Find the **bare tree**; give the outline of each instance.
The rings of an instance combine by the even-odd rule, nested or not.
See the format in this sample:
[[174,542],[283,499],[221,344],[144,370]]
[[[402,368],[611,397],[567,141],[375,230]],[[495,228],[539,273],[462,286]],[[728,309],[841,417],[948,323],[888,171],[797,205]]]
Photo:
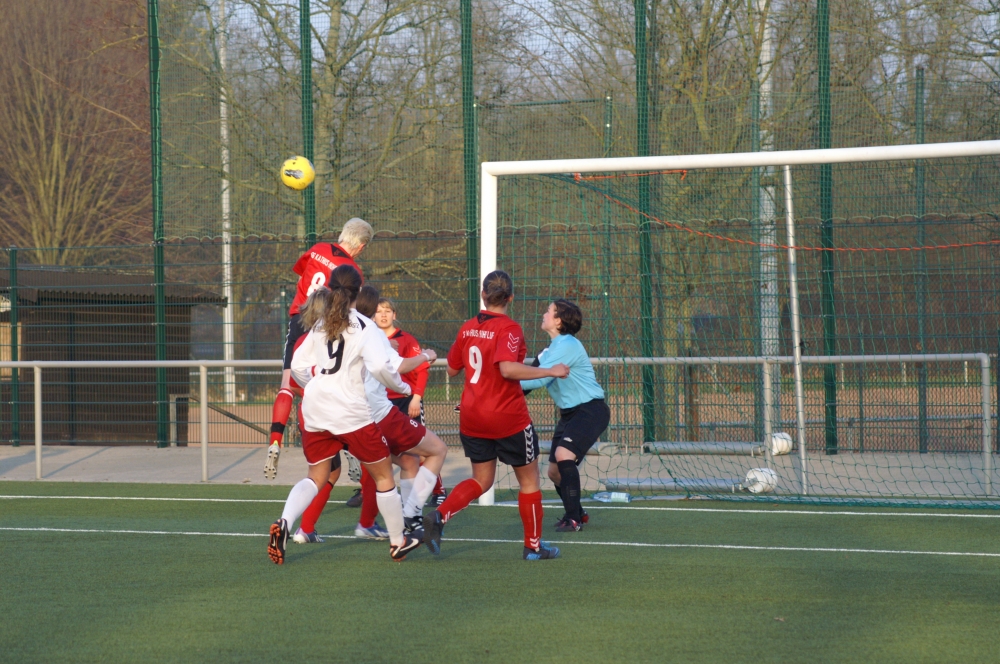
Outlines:
[[122,2],[110,6],[88,0],[13,0],[0,13],[0,88],[5,92],[0,98],[0,230],[5,244],[51,249],[35,252],[37,261],[62,264],[82,258],[83,252],[66,252],[67,247],[82,247],[129,241],[148,235],[150,201],[148,103],[145,93],[145,49],[119,18],[136,10],[132,3]]

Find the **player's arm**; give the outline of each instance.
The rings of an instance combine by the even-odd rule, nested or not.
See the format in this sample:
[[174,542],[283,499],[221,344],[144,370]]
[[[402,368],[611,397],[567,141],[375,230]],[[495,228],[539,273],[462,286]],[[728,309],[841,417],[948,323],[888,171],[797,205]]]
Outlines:
[[[429,363],[434,362],[437,358],[436,352],[431,349],[424,349],[415,356],[405,358],[399,366],[398,370],[400,374],[405,374],[416,371],[428,372]],[[417,389],[420,385],[419,379],[413,393],[423,395],[423,388]],[[423,383],[424,388],[427,381],[425,376]]]
[[508,380],[527,381],[542,379],[546,379],[543,384],[548,383],[547,379],[556,378],[560,379],[568,376],[570,371],[569,367],[564,364],[557,364],[550,368],[534,367],[526,365],[520,362],[512,361],[502,361],[498,363],[500,372],[503,377]]
[[450,377],[456,377],[464,368],[464,362],[463,351],[457,338],[449,350],[447,357],[447,375]]
[[[375,325],[370,325],[362,331],[362,343],[361,354],[366,368],[376,380],[395,392],[406,395],[411,394],[411,388],[402,379],[396,367],[389,356],[389,352],[394,352],[388,346],[388,342],[383,334]],[[372,335],[378,334],[381,339]]]
[[315,333],[311,330],[305,338],[294,352],[290,367],[292,375],[297,383],[304,389],[313,376],[314,371],[314,355]]

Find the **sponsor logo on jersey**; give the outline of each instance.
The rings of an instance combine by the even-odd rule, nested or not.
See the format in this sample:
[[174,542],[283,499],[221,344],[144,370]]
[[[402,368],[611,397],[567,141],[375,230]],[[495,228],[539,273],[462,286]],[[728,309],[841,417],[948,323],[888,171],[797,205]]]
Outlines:
[[495,331],[472,329],[470,330],[466,330],[462,333],[464,337],[474,337],[488,339],[493,339],[495,335]]

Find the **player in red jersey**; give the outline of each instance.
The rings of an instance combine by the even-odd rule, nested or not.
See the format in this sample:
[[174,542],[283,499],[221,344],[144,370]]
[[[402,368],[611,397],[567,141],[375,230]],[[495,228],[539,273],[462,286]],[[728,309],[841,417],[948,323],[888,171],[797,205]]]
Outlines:
[[[422,351],[420,344],[414,336],[396,327],[397,313],[395,303],[390,298],[380,298],[377,309],[372,318],[378,326],[383,331],[402,357],[407,358],[419,355]],[[425,425],[423,399],[429,376],[430,364],[423,364],[415,370],[402,374],[403,380],[412,388],[412,396],[407,396],[388,390],[388,397],[396,407],[409,417]],[[447,495],[440,478],[438,476],[430,504],[436,506],[441,504]],[[412,481],[414,475],[406,472],[400,475],[401,488],[405,483]]]
[[518,503],[524,531],[524,560],[542,560],[557,558],[560,550],[541,541],[543,515],[538,464],[539,444],[519,381],[546,378],[566,378],[570,369],[562,363],[548,368],[532,367],[522,364],[527,352],[522,327],[505,314],[513,298],[513,281],[505,271],[497,270],[487,275],[483,283],[482,299],[487,308],[462,326],[448,355],[448,372],[451,377],[464,370],[465,378],[460,411],[460,436],[465,454],[471,460],[473,477],[458,484],[441,506],[424,518],[424,542],[434,555],[439,553],[444,523],[494,485],[497,459],[512,466],[520,488]]
[[282,381],[272,409],[272,423],[267,457],[264,470],[265,478],[275,480],[282,441],[295,395],[302,396],[302,391],[291,383],[290,365],[298,341],[307,333],[300,321],[300,308],[316,289],[327,284],[332,270],[341,265],[350,265],[363,275],[355,260],[370,242],[373,236],[373,229],[367,222],[359,218],[352,218],[344,225],[337,243],[320,242],[314,245],[299,258],[292,269],[299,276],[295,296],[289,310],[290,316],[284,351]]

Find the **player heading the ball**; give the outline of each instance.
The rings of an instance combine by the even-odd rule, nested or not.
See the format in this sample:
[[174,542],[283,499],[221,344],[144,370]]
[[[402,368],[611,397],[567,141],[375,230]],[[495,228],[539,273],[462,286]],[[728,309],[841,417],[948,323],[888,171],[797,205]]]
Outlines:
[[299,277],[296,288],[296,293],[289,310],[289,324],[284,347],[282,381],[272,409],[272,421],[268,453],[264,470],[265,478],[275,480],[282,441],[291,410],[294,396],[301,396],[301,389],[292,384],[290,366],[297,343],[307,332],[300,320],[300,309],[311,294],[328,282],[332,270],[341,265],[348,265],[354,268],[363,279],[363,273],[355,260],[372,240],[374,232],[370,224],[359,218],[352,218],[345,223],[337,243],[321,242],[314,245],[299,258],[292,268]]
[[481,295],[486,308],[462,326],[448,354],[448,374],[453,377],[464,371],[465,375],[460,412],[460,437],[465,454],[471,461],[473,477],[458,484],[436,510],[424,517],[424,541],[433,554],[439,553],[443,526],[458,512],[493,486],[498,459],[513,467],[520,488],[518,502],[524,533],[523,557],[526,561],[558,558],[559,550],[541,541],[543,513],[538,465],[538,438],[533,426],[519,380],[565,378],[571,372],[565,364],[559,364],[545,369],[523,365],[526,350],[523,329],[506,314],[514,296],[513,281],[505,271],[497,270],[485,276]]

